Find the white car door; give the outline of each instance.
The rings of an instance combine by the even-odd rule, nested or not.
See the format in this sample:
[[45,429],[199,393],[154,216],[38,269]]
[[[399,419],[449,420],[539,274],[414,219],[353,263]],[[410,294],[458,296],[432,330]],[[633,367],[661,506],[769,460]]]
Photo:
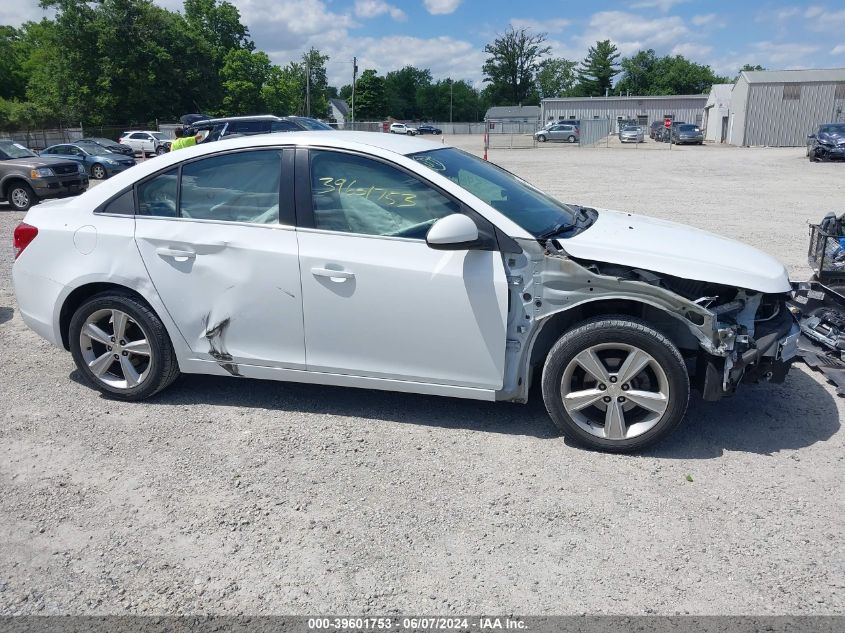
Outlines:
[[377,159],[347,152],[314,150],[299,149],[297,157],[297,210],[306,346],[306,365],[311,371],[480,388],[494,390],[502,387],[506,336],[507,288],[501,253],[491,250],[440,251],[429,248],[424,239],[429,227],[437,219],[462,210],[458,204],[417,177]]
[[[156,290],[197,359],[215,361],[234,374],[238,364],[304,369],[304,340],[296,232],[293,226],[293,150],[268,149],[233,152],[190,161],[144,181],[137,186],[136,242]],[[289,157],[282,168],[283,154]]]

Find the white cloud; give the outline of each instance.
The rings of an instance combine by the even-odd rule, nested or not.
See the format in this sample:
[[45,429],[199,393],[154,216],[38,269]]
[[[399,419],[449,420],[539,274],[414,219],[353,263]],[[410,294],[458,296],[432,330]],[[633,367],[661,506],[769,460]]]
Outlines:
[[674,6],[688,2],[690,0],[644,0],[642,1],[636,2],[630,5],[631,8],[640,9],[657,9],[665,13],[672,9]]
[[845,54],[845,44],[839,44],[834,47],[830,52],[831,55],[836,55]]
[[709,55],[714,49],[710,46],[689,42],[678,44],[672,48],[671,53],[673,55],[680,55],[697,61]]
[[528,18],[511,18],[510,25],[515,29],[525,28],[537,32],[556,33],[561,31],[566,27],[571,24],[571,21],[566,19],[555,19],[539,20]]
[[403,21],[407,18],[406,14],[401,9],[382,0],[356,0],[354,8],[356,16],[363,18],[373,18],[385,14],[389,14],[394,20]]
[[449,14],[454,12],[462,2],[462,0],[423,0],[423,3],[427,11],[432,14]]
[[788,69],[808,67],[805,58],[818,52],[818,46],[808,44],[761,41],[753,44],[752,49],[757,53],[761,60],[761,64],[768,67],[778,67]]
[[624,56],[635,53],[639,50],[651,47],[665,49],[688,40],[691,32],[680,17],[672,16],[650,19],[634,13],[618,11],[605,11],[592,14],[586,31],[581,38],[582,45],[591,45],[600,40],[610,39]]
[[40,8],[36,0],[25,0],[22,2],[0,2],[0,24],[18,27],[28,21],[38,21],[43,17],[50,17],[55,12],[51,9],[46,11]]
[[693,25],[701,27],[704,26],[713,26],[717,25],[722,26],[724,25],[719,21],[719,16],[713,12],[709,14],[695,15],[690,20]]

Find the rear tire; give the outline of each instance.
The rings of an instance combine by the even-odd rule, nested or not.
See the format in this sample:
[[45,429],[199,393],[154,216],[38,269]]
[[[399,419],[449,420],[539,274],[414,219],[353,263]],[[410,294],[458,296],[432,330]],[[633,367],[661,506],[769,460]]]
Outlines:
[[678,426],[684,417],[689,397],[689,379],[684,361],[676,346],[666,337],[642,321],[628,316],[606,316],[585,321],[563,335],[552,348],[546,359],[542,377],[542,392],[547,411],[564,436],[583,446],[596,450],[621,453],[640,450],[661,440]]
[[29,185],[22,182],[16,182],[10,185],[6,193],[6,198],[9,204],[15,211],[24,212],[29,210],[32,206],[38,202],[38,198]]
[[70,323],[68,337],[71,352],[78,369],[89,384],[109,397],[127,401],[138,401],[148,398],[169,386],[179,375],[178,362],[165,327],[150,307],[135,297],[112,291],[93,296],[76,309]]
[[568,138],[568,142],[570,143],[574,143],[576,142],[576,138],[574,135],[570,135]]

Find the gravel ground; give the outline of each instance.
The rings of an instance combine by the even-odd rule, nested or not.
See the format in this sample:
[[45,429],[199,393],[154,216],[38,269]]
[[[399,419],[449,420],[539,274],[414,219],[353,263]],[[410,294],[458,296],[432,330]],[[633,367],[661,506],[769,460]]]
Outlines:
[[[11,231],[22,216],[0,205],[0,411],[0,614],[336,613],[709,614],[845,614],[842,399],[815,373],[799,366],[781,386],[748,386],[735,398],[712,404],[693,398],[685,425],[663,444],[643,455],[630,457],[592,453],[569,446],[557,436],[538,397],[529,405],[498,404],[317,386],[188,376],[149,403],[131,404],[106,400],[80,382],[69,354],[51,347],[26,328],[18,317],[11,285]],[[796,279],[805,277],[806,223],[844,199],[843,165],[809,164],[801,149],[673,148],[648,142],[641,146],[598,148],[546,145],[534,150],[492,150],[491,159],[566,200],[671,218],[748,242],[783,259]],[[478,138],[448,139],[480,153]]]

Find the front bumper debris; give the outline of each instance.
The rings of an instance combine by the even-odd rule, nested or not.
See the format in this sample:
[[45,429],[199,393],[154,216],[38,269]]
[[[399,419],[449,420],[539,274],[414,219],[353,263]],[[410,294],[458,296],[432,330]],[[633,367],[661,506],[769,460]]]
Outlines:
[[798,320],[801,331],[801,335],[797,343],[799,356],[809,367],[820,372],[832,383],[836,386],[839,395],[845,395],[845,297],[818,282],[811,281],[793,284],[792,299],[789,303],[789,307]]

